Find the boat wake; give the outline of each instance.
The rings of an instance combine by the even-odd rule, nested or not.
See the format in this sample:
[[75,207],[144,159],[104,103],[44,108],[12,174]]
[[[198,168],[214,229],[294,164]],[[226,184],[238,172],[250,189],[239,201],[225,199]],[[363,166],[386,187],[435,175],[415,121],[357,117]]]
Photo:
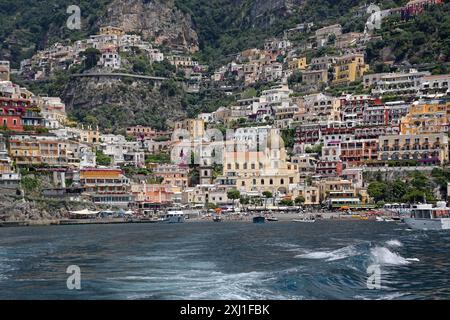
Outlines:
[[393,239],[395,240],[390,240],[386,242],[386,246],[387,245],[391,247],[401,247],[404,245],[398,240],[397,240]]
[[371,249],[371,258],[373,259],[373,263],[380,265],[389,265],[393,266],[398,265],[405,265],[410,264],[410,261],[409,261],[398,254],[389,250],[388,248],[384,247],[380,247],[376,247]]
[[413,262],[417,262],[420,260],[416,258],[404,258],[398,253],[394,251],[394,248],[399,248],[404,246],[399,240],[390,240],[385,242],[385,246],[381,246],[373,243],[363,243],[355,245],[351,245],[334,250],[324,251],[312,251],[296,255],[294,258],[318,260],[324,260],[330,262],[348,259],[353,257],[360,258],[371,264],[375,264],[389,266],[396,266],[407,265]]
[[345,259],[349,257],[358,255],[358,252],[355,246],[351,245],[351,246],[344,247],[336,250],[330,251],[320,251],[310,252],[302,254],[295,256],[296,258],[311,259],[324,259],[328,261],[333,261]]

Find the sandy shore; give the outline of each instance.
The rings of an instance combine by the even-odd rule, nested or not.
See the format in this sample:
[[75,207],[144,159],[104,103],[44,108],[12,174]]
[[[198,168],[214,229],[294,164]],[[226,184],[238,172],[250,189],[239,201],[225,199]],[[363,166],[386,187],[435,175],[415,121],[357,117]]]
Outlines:
[[[151,223],[147,220],[140,221],[136,220],[132,221],[121,218],[114,218],[110,219],[76,220],[69,220],[65,219],[57,220],[44,220],[22,221],[0,222],[0,227],[15,227],[38,226],[61,225],[73,225],[80,224],[84,225],[93,224],[118,224],[141,223]],[[360,220],[349,215],[343,215],[339,212],[322,212],[300,213],[293,212],[291,213],[283,213],[275,212],[265,216],[277,218],[281,222],[290,222],[296,219],[309,218],[315,216],[320,216],[320,218],[325,220],[334,219],[359,221]],[[247,213],[249,214],[233,215],[222,215],[223,222],[240,222],[238,221],[248,222],[252,221],[252,218],[260,214],[255,214]],[[192,216],[184,221],[188,223],[211,222],[213,218],[210,216],[206,217]]]

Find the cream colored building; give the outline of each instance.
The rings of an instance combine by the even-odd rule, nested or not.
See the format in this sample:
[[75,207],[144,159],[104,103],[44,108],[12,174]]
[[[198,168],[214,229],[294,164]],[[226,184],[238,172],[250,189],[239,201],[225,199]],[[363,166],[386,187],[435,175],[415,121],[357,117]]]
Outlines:
[[308,206],[315,206],[320,205],[320,191],[319,187],[316,186],[298,185],[293,188],[292,189],[292,199],[295,200],[298,196],[302,196],[305,200],[305,202],[301,205]]
[[232,177],[236,177],[236,187],[240,192],[253,195],[268,191],[275,195],[290,195],[290,185],[298,184],[299,180],[298,165],[288,162],[284,143],[280,136],[273,130],[268,134],[268,140],[267,147],[260,151],[246,152],[226,152],[224,160],[224,176]]

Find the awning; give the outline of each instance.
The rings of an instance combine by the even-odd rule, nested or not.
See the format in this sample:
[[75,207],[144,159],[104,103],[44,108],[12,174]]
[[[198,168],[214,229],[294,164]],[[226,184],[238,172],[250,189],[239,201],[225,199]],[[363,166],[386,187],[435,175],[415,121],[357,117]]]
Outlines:
[[83,209],[85,210],[75,211],[71,211],[70,213],[74,215],[95,215],[99,213],[99,211],[91,211],[87,209]]

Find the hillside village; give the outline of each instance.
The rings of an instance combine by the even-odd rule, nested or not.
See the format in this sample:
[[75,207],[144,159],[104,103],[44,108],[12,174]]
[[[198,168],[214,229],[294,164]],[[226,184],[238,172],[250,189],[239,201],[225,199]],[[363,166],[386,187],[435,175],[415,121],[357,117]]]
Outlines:
[[[366,209],[384,205],[387,197],[380,196],[375,187],[386,177],[436,173],[449,164],[450,73],[436,74],[420,66],[386,61],[381,73],[368,63],[366,47],[381,36],[367,32],[344,32],[339,24],[318,28],[311,21],[285,31],[281,37],[267,39],[260,48],[250,48],[234,55],[226,65],[215,68],[199,62],[195,54],[158,46],[136,34],[129,34],[114,26],[102,26],[97,34],[71,44],[57,43],[21,63],[20,70],[12,70],[8,61],[0,61],[0,192],[10,205],[0,209],[0,219],[11,220],[24,218],[16,204],[23,200],[48,199],[83,203],[104,208],[131,210],[141,215],[150,215],[162,209],[174,206],[205,209],[257,206],[285,207],[302,206],[337,210],[345,206],[357,209]],[[223,105],[213,112],[201,112],[197,117],[167,121],[167,131],[156,130],[144,123],[123,128],[123,133],[110,132],[99,126],[83,123],[70,117],[61,98],[37,95],[11,80],[16,79],[38,82],[47,80],[60,71],[76,76],[118,77],[125,81],[133,77],[149,77],[157,83],[173,79],[186,92],[194,95],[206,91],[217,90],[234,99],[230,105]],[[403,19],[412,19],[432,6],[443,5],[441,0],[412,0],[404,7],[385,10],[380,16],[398,15]],[[406,190],[394,200],[408,202],[447,199],[447,188]]]

